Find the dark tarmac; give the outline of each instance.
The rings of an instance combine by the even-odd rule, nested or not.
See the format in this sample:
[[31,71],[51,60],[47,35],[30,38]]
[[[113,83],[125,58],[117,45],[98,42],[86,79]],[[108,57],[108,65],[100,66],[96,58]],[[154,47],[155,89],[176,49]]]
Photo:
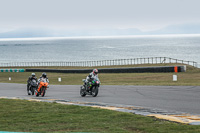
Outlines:
[[98,96],[96,97],[89,96],[83,97],[80,96],[80,85],[50,85],[45,96],[46,97],[38,97],[30,95],[27,95],[26,89],[26,85],[24,84],[4,83],[0,83],[0,97],[16,97],[28,99],[30,98],[39,99],[53,99],[70,101],[75,102],[87,102],[107,104],[114,105],[114,104],[127,106],[144,107],[155,109],[159,109],[164,110],[181,112],[193,114],[200,114],[200,86],[123,86],[115,85],[117,86],[105,85],[101,85]]

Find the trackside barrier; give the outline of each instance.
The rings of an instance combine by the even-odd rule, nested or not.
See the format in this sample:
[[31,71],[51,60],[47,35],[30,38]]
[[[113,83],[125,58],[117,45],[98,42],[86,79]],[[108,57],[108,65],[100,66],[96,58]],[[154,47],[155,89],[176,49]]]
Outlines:
[[0,63],[0,67],[30,67],[47,66],[72,66],[87,67],[104,66],[113,66],[118,65],[116,66],[123,65],[130,65],[147,64],[158,64],[173,63],[187,65],[185,64],[190,65],[196,67],[198,67],[198,63],[193,61],[186,61],[172,58],[166,57],[150,57],[148,58],[137,58],[123,59],[105,60],[87,61],[79,61],[69,62],[61,61],[43,62],[14,62]]
[[25,72],[25,69],[0,69],[0,72]]
[[[99,71],[99,73],[160,73],[171,72],[175,72],[175,67],[177,68],[177,72],[186,72],[186,66],[161,66],[159,67],[140,67],[124,68],[108,68],[98,69]],[[26,69],[26,72],[47,72],[64,73],[89,73],[93,70],[91,69],[64,69],[60,70],[56,69]]]

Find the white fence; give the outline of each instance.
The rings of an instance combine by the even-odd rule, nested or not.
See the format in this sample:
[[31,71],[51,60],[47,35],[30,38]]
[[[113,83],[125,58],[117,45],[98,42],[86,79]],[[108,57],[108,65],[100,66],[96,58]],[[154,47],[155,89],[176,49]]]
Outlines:
[[154,64],[171,63],[178,63],[190,65],[196,67],[198,67],[198,63],[193,61],[186,61],[172,58],[166,57],[151,57],[149,58],[141,58],[123,59],[108,60],[94,61],[85,61],[67,62],[16,62],[4,63],[0,63],[0,67],[24,67],[41,66],[79,66],[84,67],[101,66],[105,66],[122,65],[127,65],[144,64]]

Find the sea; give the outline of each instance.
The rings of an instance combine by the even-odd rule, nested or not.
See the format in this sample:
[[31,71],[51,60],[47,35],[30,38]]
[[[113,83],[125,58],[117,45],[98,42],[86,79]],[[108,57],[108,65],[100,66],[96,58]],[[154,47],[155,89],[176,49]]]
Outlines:
[[19,62],[38,62],[49,61],[47,62],[62,61],[70,62],[79,61],[94,61],[103,60],[124,59],[137,58],[160,57],[168,57],[188,61],[194,61],[198,63],[198,66],[200,66],[200,35],[196,34],[192,35],[157,35],[135,36],[115,36],[81,37],[60,37],[38,38],[18,38],[4,39],[0,39],[0,63]]

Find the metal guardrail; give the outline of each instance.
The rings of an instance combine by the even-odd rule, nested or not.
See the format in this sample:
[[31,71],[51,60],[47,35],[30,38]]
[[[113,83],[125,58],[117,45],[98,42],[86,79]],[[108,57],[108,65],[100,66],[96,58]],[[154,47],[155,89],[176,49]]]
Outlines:
[[42,66],[76,66],[85,67],[102,66],[106,66],[123,65],[128,65],[145,64],[154,64],[171,63],[177,63],[190,65],[196,67],[198,67],[198,63],[193,61],[186,61],[172,58],[166,57],[151,57],[149,58],[140,58],[122,59],[109,60],[91,61],[85,61],[67,62],[16,62],[4,63],[0,63],[0,67],[25,67]]

